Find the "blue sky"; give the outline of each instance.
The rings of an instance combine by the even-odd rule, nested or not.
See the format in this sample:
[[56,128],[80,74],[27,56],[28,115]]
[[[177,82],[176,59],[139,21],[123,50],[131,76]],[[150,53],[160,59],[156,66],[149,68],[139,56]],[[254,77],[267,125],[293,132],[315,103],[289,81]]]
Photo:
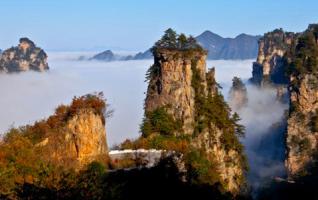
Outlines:
[[225,37],[234,37],[240,33],[259,34],[281,27],[289,31],[303,31],[309,23],[318,22],[318,16],[317,12],[318,0],[215,0],[129,0],[10,0],[1,0],[0,5],[1,20],[0,43],[0,48],[4,49],[17,44],[18,39],[23,36],[29,37],[42,47],[48,50],[89,50],[110,48],[120,50],[144,50],[149,47],[161,36],[163,31],[170,27],[187,34],[197,35],[206,30],[210,30]]

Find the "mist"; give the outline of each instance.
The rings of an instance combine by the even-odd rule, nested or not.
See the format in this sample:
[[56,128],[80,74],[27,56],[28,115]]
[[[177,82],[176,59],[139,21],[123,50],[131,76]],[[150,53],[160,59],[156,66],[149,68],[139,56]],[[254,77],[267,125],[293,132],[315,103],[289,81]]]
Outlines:
[[49,61],[50,70],[44,73],[32,72],[27,72],[16,74],[0,74],[0,89],[1,93],[0,104],[0,132],[4,133],[10,128],[32,123],[36,121],[50,116],[58,105],[62,104],[69,104],[74,96],[79,96],[94,92],[102,91],[111,109],[114,109],[114,116],[107,119],[106,125],[108,141],[110,145],[121,142],[125,138],[136,138],[139,134],[139,126],[143,113],[143,103],[146,89],[145,76],[145,72],[151,64],[153,60],[118,62],[76,61],[76,58],[84,53],[72,53],[49,52]]
[[[52,114],[57,106],[61,104],[69,104],[74,96],[80,96],[89,93],[102,91],[107,100],[107,102],[114,111],[114,115],[107,119],[106,129],[107,131],[107,139],[110,146],[117,144],[128,138],[135,138],[139,136],[139,124],[141,123],[143,115],[143,106],[147,84],[145,81],[145,74],[148,68],[153,62],[152,60],[101,62],[95,61],[78,61],[77,58],[82,55],[89,57],[97,52],[48,52],[50,70],[44,73],[32,72],[27,72],[16,74],[0,74],[0,89],[1,93],[0,104],[0,133],[4,133],[10,128],[33,123],[38,120],[44,119]],[[239,74],[246,78],[250,76],[250,72],[251,60],[246,61],[207,61],[209,67],[215,66],[217,68],[216,75],[217,79],[225,89],[230,87],[232,76]]]
[[[50,69],[47,73],[28,72],[16,74],[0,74],[0,89],[1,93],[0,104],[0,132],[4,134],[9,128],[29,124],[51,115],[59,104],[69,104],[74,96],[79,96],[89,93],[102,91],[107,99],[107,102],[114,111],[114,115],[106,121],[107,139],[110,146],[117,144],[128,138],[135,138],[140,135],[139,128],[143,115],[143,106],[147,84],[145,80],[145,74],[148,68],[153,62],[152,60],[103,62],[93,61],[79,61],[75,60],[84,52],[77,53],[73,52],[69,53],[61,52],[49,52],[49,61]],[[237,111],[242,119],[241,123],[246,127],[246,136],[240,140],[244,144],[250,165],[249,180],[254,187],[258,187],[268,178],[284,174],[283,157],[284,145],[276,143],[284,140],[280,138],[284,124],[281,124],[283,115],[288,105],[276,101],[276,90],[268,88],[262,90],[247,84],[248,96],[248,103],[246,107]],[[219,60],[207,62],[207,68],[216,67],[216,80],[222,87],[221,91],[227,100],[233,76],[239,76],[245,83],[251,76],[252,60],[246,60],[228,61]],[[86,57],[94,54],[91,52],[85,52]]]
[[242,119],[241,123],[246,127],[246,136],[241,140],[245,148],[249,163],[250,171],[249,169],[248,179],[255,193],[265,184],[268,183],[277,177],[284,178],[286,174],[284,165],[285,153],[285,144],[284,140],[286,129],[286,122],[285,113],[288,108],[288,104],[277,100],[276,93],[276,89],[270,87],[264,88],[260,88],[247,84],[248,102],[246,106],[237,111]]

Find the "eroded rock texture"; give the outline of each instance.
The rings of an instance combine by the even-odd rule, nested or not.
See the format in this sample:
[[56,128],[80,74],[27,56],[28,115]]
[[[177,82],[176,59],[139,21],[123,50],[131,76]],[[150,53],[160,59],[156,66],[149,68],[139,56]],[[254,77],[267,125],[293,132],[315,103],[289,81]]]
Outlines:
[[44,51],[44,50],[36,46],[30,39],[26,38],[21,38],[20,41],[19,45],[16,47],[12,47],[2,52],[0,58],[0,71],[5,72],[19,72],[32,70],[41,72],[49,69],[47,61],[47,55]]
[[271,32],[266,33],[259,41],[259,48],[258,52],[257,61],[253,63],[253,76],[251,80],[256,84],[261,85],[269,83],[280,84],[288,84],[288,78],[285,73],[286,61],[284,57],[285,53],[289,50],[292,44],[295,37],[295,33],[285,32],[281,29],[278,29]]
[[103,101],[94,96],[87,95],[73,100],[73,103],[69,106],[61,106],[57,109],[56,113],[43,122],[34,125],[33,129],[37,130],[38,127],[49,127],[41,130],[41,141],[36,144],[35,146],[40,149],[44,156],[43,159],[56,165],[60,165],[69,168],[80,169],[95,160],[103,162],[107,160],[108,154],[108,149],[106,139],[105,119],[100,109],[104,106]]
[[[226,127],[222,127],[210,120],[203,120],[208,118],[209,112],[217,112],[212,109],[223,107],[223,104],[216,106],[205,102],[214,102],[214,98],[223,98],[218,91],[218,86],[214,77],[215,72],[213,67],[207,73],[206,60],[206,52],[202,51],[185,51],[173,49],[156,49],[154,52],[154,65],[150,68],[149,75],[149,83],[145,105],[145,113],[150,112],[161,107],[166,107],[168,113],[181,123],[181,129],[174,132],[175,137],[184,135],[191,136],[191,146],[196,149],[202,149],[207,153],[209,161],[214,165],[224,187],[227,191],[238,192],[243,184],[244,176],[244,170],[242,152],[233,146],[227,145],[225,141],[227,137]],[[233,140],[239,143],[237,138],[234,136]],[[208,124],[205,126],[201,126],[201,122]],[[205,109],[206,104],[211,106]]]

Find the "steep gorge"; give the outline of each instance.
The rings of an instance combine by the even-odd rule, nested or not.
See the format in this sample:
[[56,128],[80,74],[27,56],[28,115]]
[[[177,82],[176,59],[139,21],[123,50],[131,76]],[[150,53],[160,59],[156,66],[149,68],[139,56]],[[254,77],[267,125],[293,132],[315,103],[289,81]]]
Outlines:
[[316,161],[317,134],[316,125],[317,95],[318,91],[317,86],[317,58],[318,54],[317,47],[317,38],[318,30],[317,25],[309,25],[307,30],[301,33],[293,33],[285,32],[281,29],[268,33],[260,40],[259,53],[257,61],[253,67],[253,77],[251,80],[258,85],[272,85],[278,90],[278,94],[289,98],[290,107],[287,122],[287,129],[285,133],[285,139],[287,154],[286,153],[285,165],[290,179],[306,174]]

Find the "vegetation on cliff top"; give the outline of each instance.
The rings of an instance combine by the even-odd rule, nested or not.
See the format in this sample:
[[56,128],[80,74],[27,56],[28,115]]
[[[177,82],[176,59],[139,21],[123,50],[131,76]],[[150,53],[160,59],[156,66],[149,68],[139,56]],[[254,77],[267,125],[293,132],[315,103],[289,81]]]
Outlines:
[[318,52],[318,24],[314,24],[316,25],[310,25],[308,29],[298,38],[297,42],[293,48],[292,48],[289,56],[291,57],[291,61],[289,70],[290,74],[297,76],[304,74],[317,74],[318,68],[318,62],[317,58]]
[[165,31],[165,33],[160,40],[158,40],[152,48],[153,53],[161,49],[173,50],[184,51],[194,51],[205,52],[205,50],[197,43],[196,39],[192,36],[187,37],[185,34],[181,33],[182,34],[178,34],[172,29],[170,28]]
[[[185,34],[181,33],[180,35],[176,33],[173,29],[169,28],[165,32],[161,39],[157,41],[151,49],[151,50],[154,55],[159,53],[161,51],[174,51],[176,57],[176,55],[177,55],[190,59],[197,53],[201,53],[205,54],[207,53],[197,42],[193,36],[191,36],[187,37]],[[157,76],[160,74],[160,68],[156,62],[155,60],[155,63],[147,70],[146,77],[146,81],[148,81]]]
[[[194,130],[193,134],[189,135],[185,135],[182,131],[182,121],[171,115],[169,111],[169,105],[162,105],[156,109],[146,112],[141,127],[142,137],[134,141],[126,140],[121,146],[121,148],[143,148],[147,149],[151,148],[173,150],[183,154],[185,163],[187,167],[188,174],[187,181],[197,185],[203,184],[214,185],[219,184],[220,191],[226,191],[227,183],[223,181],[219,174],[218,167],[220,163],[216,162],[212,155],[208,154],[206,147],[201,147],[194,145],[202,134],[208,133],[209,141],[218,142],[214,139],[218,131],[222,132],[219,140],[222,147],[227,153],[232,150],[237,152],[240,167],[244,172],[247,168],[246,159],[244,155],[242,144],[239,141],[238,137],[244,136],[244,127],[238,123],[240,119],[237,113],[231,114],[231,110],[225,101],[221,93],[217,92],[218,85],[213,77],[208,76],[208,80],[202,77],[202,73],[198,68],[198,60],[202,55],[203,50],[196,42],[182,34],[178,36],[172,29],[168,29],[160,40],[155,45],[153,49],[155,60],[154,65],[150,67],[146,75],[146,80],[151,82],[159,79],[161,67],[160,62],[167,59],[165,56],[167,50],[172,53],[171,59],[175,58],[174,52],[177,52],[178,58],[191,61],[191,69],[192,73],[191,82],[191,86],[194,92],[194,122],[193,126]],[[243,185],[244,181],[244,175],[237,177],[238,181]],[[157,91],[153,88],[148,95],[153,95],[152,92],[156,92],[160,95],[161,91]],[[207,86],[205,82],[210,85]]]
[[93,111],[95,114],[99,115],[104,119],[106,104],[102,93],[94,95],[87,95],[80,97],[76,97],[75,96],[70,106],[62,105],[57,108],[54,115],[53,115],[46,120],[42,120],[34,123],[34,125],[28,125],[17,128],[13,128],[6,133],[0,141],[0,198],[16,198],[17,192],[17,188],[20,188],[19,185],[29,184],[33,184],[39,187],[46,187],[53,188],[59,185],[65,171],[73,167],[71,166],[62,166],[61,163],[56,163],[50,160],[50,156],[46,155],[47,152],[39,144],[45,137],[54,136],[50,138],[57,140],[56,145],[61,145],[59,139],[65,131],[65,126],[68,120],[82,111],[85,110]]

